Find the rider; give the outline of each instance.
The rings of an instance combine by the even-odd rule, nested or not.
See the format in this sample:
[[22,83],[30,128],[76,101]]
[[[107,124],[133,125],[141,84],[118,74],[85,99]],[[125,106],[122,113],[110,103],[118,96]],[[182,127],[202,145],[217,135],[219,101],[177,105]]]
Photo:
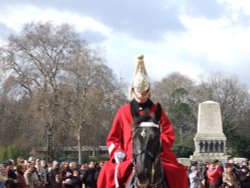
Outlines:
[[[130,89],[130,96],[133,100],[129,103],[127,103],[119,109],[114,118],[113,124],[107,138],[106,144],[107,144],[110,157],[109,161],[106,161],[101,170],[98,178],[97,185],[98,188],[105,188],[124,187],[133,169],[132,160],[132,128],[131,126],[134,121],[131,112],[131,107],[139,115],[143,115],[146,110],[153,114],[158,106],[150,100],[150,82],[144,64],[143,54],[138,57],[136,69],[132,81]],[[166,180],[169,188],[188,188],[188,179],[185,167],[177,162],[175,154],[170,150],[174,142],[174,130],[165,112],[162,109],[160,123],[162,131],[160,136],[162,149],[161,154],[162,163]]]

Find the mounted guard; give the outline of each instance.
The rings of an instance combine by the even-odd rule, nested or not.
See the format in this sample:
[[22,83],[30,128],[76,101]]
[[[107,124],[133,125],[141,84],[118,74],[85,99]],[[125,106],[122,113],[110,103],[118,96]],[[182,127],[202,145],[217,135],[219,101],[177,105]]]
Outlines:
[[[99,175],[97,185],[98,188],[122,188],[126,186],[133,170],[133,158],[132,133],[135,120],[147,114],[153,117],[155,114],[158,105],[154,103],[150,100],[151,84],[145,68],[143,54],[137,58],[137,63],[136,68],[129,91],[131,99],[131,102],[125,104],[118,110],[114,118],[112,126],[106,141],[108,148],[110,159],[104,163]],[[162,108],[161,110],[159,120],[159,125],[161,130],[159,138],[161,143],[161,147],[160,158],[165,181],[167,182],[168,188],[188,188],[188,179],[186,171],[186,167],[178,163],[176,159],[176,155],[170,150],[174,142],[174,130],[166,114]]]

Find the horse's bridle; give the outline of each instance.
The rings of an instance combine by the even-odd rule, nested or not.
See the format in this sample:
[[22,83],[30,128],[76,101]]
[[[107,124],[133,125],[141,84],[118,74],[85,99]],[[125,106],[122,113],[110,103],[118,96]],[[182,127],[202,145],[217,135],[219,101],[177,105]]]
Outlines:
[[133,163],[135,166],[136,162],[136,158],[141,155],[143,154],[147,154],[145,155],[149,156],[149,158],[153,161],[154,160],[154,156],[151,151],[145,150],[137,150],[139,151],[135,154],[133,154]]
[[[136,165],[136,161],[138,157],[139,156],[144,154],[152,160],[152,165],[151,175],[150,186],[153,188],[157,188],[159,184],[163,182],[164,178],[164,174],[163,169],[161,166],[161,171],[162,171],[160,179],[155,183],[154,184],[154,179],[155,167],[157,156],[155,157],[152,152],[146,149],[141,149],[143,150],[138,150],[135,154],[133,151],[133,160],[132,162],[134,166]],[[155,113],[155,122],[160,122],[161,114],[161,106],[158,102],[157,104],[157,107]],[[134,104],[135,103],[131,102],[131,114],[134,119],[139,116],[139,113],[134,109],[136,109]],[[157,123],[156,127],[160,129],[160,134],[161,132],[161,126]],[[151,109],[152,103],[149,107],[148,105],[148,110]],[[143,125],[146,127],[148,127],[148,125]],[[148,124],[144,122],[142,122],[145,124]],[[161,144],[161,139],[160,141],[160,146]],[[146,113],[144,114],[147,114],[147,110]],[[135,186],[135,181],[134,184]],[[151,124],[150,126],[152,126]],[[144,111],[145,113],[145,110]],[[161,149],[161,146],[160,147]]]
[[151,177],[150,186],[153,188],[157,188],[159,184],[163,182],[164,178],[164,173],[162,172],[161,178],[155,183],[153,183],[154,179],[153,179],[155,171],[154,165],[156,162],[156,160],[157,156],[154,156],[152,152],[145,149],[141,150],[137,150],[139,151],[137,153],[133,153],[133,164],[135,167],[136,163],[136,158],[141,155],[143,154],[147,154],[145,155],[147,156],[152,160],[152,164]]
[[[136,158],[140,155],[145,154],[152,160],[153,163],[155,159],[155,158],[152,152],[145,149],[141,150],[138,150],[138,152],[134,154],[133,152],[133,163],[135,166],[136,162]],[[156,124],[152,122],[143,122],[136,128],[143,127],[155,127],[159,129],[160,129],[160,133],[161,131],[161,129],[159,125],[160,124]]]

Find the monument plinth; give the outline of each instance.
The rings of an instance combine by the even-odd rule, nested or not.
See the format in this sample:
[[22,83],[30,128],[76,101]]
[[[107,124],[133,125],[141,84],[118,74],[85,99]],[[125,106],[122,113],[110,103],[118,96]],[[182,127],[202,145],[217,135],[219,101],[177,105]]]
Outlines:
[[194,155],[190,156],[190,160],[194,160],[199,161],[218,159],[219,160],[224,160],[227,158],[226,151],[226,140],[227,140],[223,132],[221,113],[221,111],[219,103],[211,101],[206,101],[208,102],[201,103],[199,104],[198,119],[197,128],[197,132],[194,138],[195,148]]

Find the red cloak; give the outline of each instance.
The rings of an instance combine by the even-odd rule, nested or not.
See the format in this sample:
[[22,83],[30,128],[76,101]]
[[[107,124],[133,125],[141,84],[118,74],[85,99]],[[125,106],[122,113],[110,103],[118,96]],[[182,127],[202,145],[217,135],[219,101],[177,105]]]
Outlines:
[[[118,176],[119,184],[121,188],[125,185],[132,171],[132,128],[133,118],[131,114],[130,107],[131,103],[127,103],[119,109],[114,119],[113,124],[109,133],[106,143],[108,147],[110,158],[110,160],[105,162],[100,172],[97,183],[97,188],[115,188],[115,169],[117,164],[114,161],[114,153],[117,151],[123,151],[126,155],[124,161],[119,164],[118,169]],[[165,175],[169,188],[188,188],[188,179],[187,174],[186,167],[178,163],[176,159],[176,155],[170,150],[174,142],[174,131],[172,126],[167,116],[162,109],[160,123],[162,130],[161,136],[162,144],[162,150],[161,157]],[[150,113],[154,113],[157,107],[154,103],[150,109]],[[141,110],[140,114],[144,112]]]

